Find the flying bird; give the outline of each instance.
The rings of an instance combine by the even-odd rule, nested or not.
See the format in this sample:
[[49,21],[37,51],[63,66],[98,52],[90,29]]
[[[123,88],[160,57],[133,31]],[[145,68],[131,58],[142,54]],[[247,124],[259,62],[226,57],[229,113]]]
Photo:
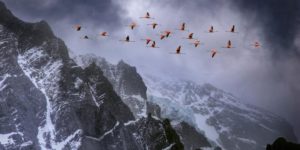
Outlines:
[[235,25],[233,25],[229,31],[225,31],[227,32],[236,33],[239,33],[235,31]]
[[90,38],[86,35],[82,38],[84,39],[88,39]]
[[107,32],[102,32],[101,31],[100,36],[106,37],[107,36],[109,36]]
[[140,39],[146,41],[146,45],[147,45],[153,40],[149,38],[145,38],[147,39]]
[[147,24],[150,25],[152,26],[152,29],[155,29],[158,25],[158,24],[154,22],[155,23]]
[[198,47],[200,44],[200,40],[195,40],[192,44],[196,47]]
[[161,34],[160,37],[161,40],[163,40],[166,36],[167,35]]
[[261,46],[261,44],[260,43],[256,41],[253,45],[255,49],[256,48],[260,48]]
[[87,36],[89,35],[85,35],[79,38],[82,38],[80,39],[87,40],[95,40],[95,38],[93,37]]
[[222,48],[229,48],[227,49],[234,48],[232,45],[232,43],[230,39],[227,43],[228,44],[224,47]]
[[75,25],[74,27],[76,31],[80,31],[82,28],[82,26],[80,25]]
[[175,54],[179,55],[180,54],[185,54],[181,52],[182,46],[180,45],[176,48],[175,53],[173,52],[169,53],[171,54]]
[[147,11],[144,17],[140,17],[140,18],[145,19],[155,19],[151,17],[150,18],[150,13],[148,12]]
[[179,29],[176,30],[185,31],[189,31],[187,30],[186,29],[186,23],[184,22],[180,25]]
[[177,47],[179,48],[176,49],[176,54],[181,54],[181,45]]
[[189,33],[188,37],[185,39],[191,39],[189,40],[194,39],[193,37],[194,33]]
[[227,44],[227,48],[232,48],[232,44],[230,40],[229,40]]
[[215,31],[213,26],[210,26],[209,30],[208,31],[209,33],[213,33],[218,31]]
[[150,47],[153,48],[160,48],[156,46],[156,42],[154,41],[153,41]]
[[129,25],[128,25],[130,28],[132,30],[137,27],[137,24],[134,22],[133,22]]
[[176,54],[180,54],[181,48],[181,46],[179,46],[176,50]]
[[125,39],[126,40],[119,40],[122,42],[134,42],[136,41],[131,41],[129,35],[127,35]]
[[168,38],[172,32],[168,30],[164,31],[163,34],[164,34],[166,38]]
[[214,58],[217,53],[217,50],[216,49],[212,49],[211,52],[211,57]]
[[159,34],[161,40],[165,39],[163,38],[168,38],[172,32],[168,30],[161,32],[160,36]]

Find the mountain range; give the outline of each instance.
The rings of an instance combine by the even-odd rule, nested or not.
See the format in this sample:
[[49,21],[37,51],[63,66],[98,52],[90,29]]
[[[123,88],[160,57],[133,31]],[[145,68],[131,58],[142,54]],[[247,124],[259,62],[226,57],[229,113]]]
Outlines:
[[265,149],[266,144],[280,136],[284,136],[290,141],[296,141],[292,127],[282,118],[264,110],[250,105],[244,104],[237,98],[209,84],[200,85],[193,82],[173,79],[165,80],[149,75],[139,74],[136,68],[122,61],[115,65],[110,63],[103,58],[90,54],[77,56],[70,51],[61,39],[55,36],[47,22],[28,23],[16,18],[0,1],[0,150],[14,150],[19,149],[23,150],[42,149],[64,150],[73,149],[92,150],[96,149],[115,150],[125,149],[132,150],[146,150],[169,149],[173,150],[188,149],[215,149],[235,150]]

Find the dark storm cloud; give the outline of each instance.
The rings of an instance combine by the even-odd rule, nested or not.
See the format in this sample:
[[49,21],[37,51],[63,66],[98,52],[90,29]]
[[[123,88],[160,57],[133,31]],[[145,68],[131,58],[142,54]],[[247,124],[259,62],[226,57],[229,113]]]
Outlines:
[[[235,10],[240,13],[246,18],[253,18],[255,15],[254,19],[250,19],[246,20],[251,24],[257,24],[262,30],[264,38],[267,43],[263,43],[268,48],[272,55],[271,60],[273,67],[269,77],[273,79],[275,83],[282,83],[281,89],[279,92],[283,97],[286,101],[285,103],[289,104],[289,107],[284,109],[283,110],[282,114],[294,109],[294,111],[289,113],[289,116],[286,116],[294,125],[298,139],[300,136],[300,130],[299,128],[300,122],[297,118],[298,111],[297,110],[300,103],[300,55],[299,46],[295,46],[295,40],[299,39],[300,21],[300,0],[232,0],[232,5]],[[273,88],[273,84],[271,84],[269,88]],[[271,95],[276,93],[266,93]],[[285,89],[285,92],[281,91]],[[282,111],[281,109],[276,111]]]
[[[195,6],[199,8],[203,8],[209,10],[213,10],[217,8],[218,6],[222,5],[222,3],[226,1],[222,0],[218,0],[200,1],[199,0],[195,1],[189,0],[191,1],[185,1],[184,4],[182,0],[168,0],[166,1],[157,1],[157,2],[166,4],[170,5],[174,8],[191,8],[191,6]],[[189,9],[186,10],[189,11]]]
[[6,4],[12,11],[24,16],[30,16],[30,19],[42,19],[51,22],[56,22],[62,20],[67,20],[74,24],[85,24],[85,22],[91,23],[91,25],[95,26],[114,27],[118,26],[119,19],[118,13],[121,9],[110,0],[3,0]]
[[[281,56],[290,55],[297,55],[300,57],[299,50],[298,52],[294,44],[297,34],[299,34],[300,18],[300,0],[233,0],[229,1],[225,0],[195,1],[187,1],[183,3],[182,0],[169,0],[167,1],[161,1],[170,5],[175,8],[180,9],[184,9],[188,12],[189,11],[194,13],[195,17],[199,15],[197,12],[202,11],[209,11],[212,13],[218,12],[218,9],[222,7],[225,4],[229,2],[231,3],[231,7],[238,13],[242,14],[246,18],[254,18],[249,16],[255,16],[254,19],[246,20],[251,25],[260,26],[262,29],[264,37],[267,42],[267,46],[271,48],[274,58],[277,58]],[[218,14],[215,16],[218,17]]]
[[256,24],[259,24],[262,28],[264,33],[265,39],[266,39],[274,57],[277,58],[280,56],[286,56],[286,54],[291,55],[296,55],[300,56],[294,44],[294,41],[298,33],[300,22],[299,24],[300,14],[300,0],[233,0],[232,3],[235,8],[246,17],[249,17],[249,15],[254,15],[256,16],[254,20]]

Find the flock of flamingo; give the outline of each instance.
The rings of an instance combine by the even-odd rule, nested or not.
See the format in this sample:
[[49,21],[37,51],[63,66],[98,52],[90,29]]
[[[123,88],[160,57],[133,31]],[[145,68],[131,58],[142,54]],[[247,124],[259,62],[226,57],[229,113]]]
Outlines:
[[[200,40],[194,38],[194,33],[190,32],[186,38],[186,39],[191,40],[191,44],[195,45],[193,46],[195,47],[199,47],[197,46],[201,45]],[[146,42],[146,46],[152,48],[159,48],[156,44],[155,40],[154,40],[150,38],[145,38],[147,39],[140,39]],[[175,33],[169,30],[166,30],[160,33],[160,40],[162,40],[166,38],[169,38],[171,34]],[[185,31],[189,32],[186,28],[186,23],[183,22],[177,30],[181,31]],[[132,41],[129,35],[128,35],[123,39],[118,41],[124,42],[128,42],[127,43],[131,42],[135,42],[137,41]],[[173,54],[185,54],[183,53],[182,52],[182,46],[180,45],[176,48],[175,53],[170,53]],[[232,49],[230,48],[235,48],[232,43],[229,39],[226,45],[227,46],[221,47],[223,48]],[[149,12],[146,12],[145,16],[139,18],[144,19],[149,19],[153,20],[155,19],[151,17]],[[218,52],[217,49],[213,48],[210,52],[211,52],[211,57],[214,58]],[[132,30],[134,30],[138,25],[134,22],[127,26]],[[146,25],[151,26],[152,29],[156,29],[159,24],[155,22]],[[251,45],[255,48],[260,48],[261,46],[262,45],[258,42],[256,41]],[[235,25],[234,25],[230,28],[231,29],[225,32],[235,33],[237,33],[239,32],[236,32]],[[210,26],[207,33],[214,33],[219,31],[214,30],[214,26]],[[76,31],[81,31],[82,28],[84,28],[80,25],[75,25],[74,27]],[[102,32],[98,34],[100,35],[98,36],[107,37],[109,36],[108,32]],[[86,35],[83,37],[81,38],[85,39],[90,39],[90,37]]]

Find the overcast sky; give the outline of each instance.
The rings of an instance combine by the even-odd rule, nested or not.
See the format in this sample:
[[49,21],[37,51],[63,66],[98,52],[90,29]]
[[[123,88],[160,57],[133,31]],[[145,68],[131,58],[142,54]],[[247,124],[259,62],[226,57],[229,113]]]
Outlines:
[[[300,48],[299,11],[300,7],[299,0],[185,0],[101,0],[4,0],[8,7],[18,17],[26,21],[34,22],[44,20],[48,22],[57,36],[63,39],[70,50],[78,54],[94,53],[105,58],[114,64],[122,59],[136,67],[140,73],[158,76],[165,78],[178,78],[192,80],[199,83],[210,83],[219,88],[232,93],[245,102],[256,105],[271,111],[284,117],[294,126],[297,136],[300,137],[300,119],[298,115],[300,111]],[[188,30],[194,33],[194,36],[204,43],[200,48],[194,48],[189,41],[182,38],[187,36],[188,32],[175,31],[182,22],[186,22]],[[153,49],[145,47],[145,43],[139,40],[148,37],[155,39],[159,49]],[[157,33],[165,30],[173,30],[174,34],[168,39],[161,41]],[[186,55],[171,55],[179,45],[183,45],[182,50]],[[124,38],[128,34],[136,43],[123,43],[118,41]],[[233,42],[235,49],[226,49],[222,48],[229,39]],[[209,50],[215,47],[219,52],[215,58],[211,59]],[[155,20],[140,19],[148,10]],[[236,25],[237,34],[225,33],[233,24]],[[160,24],[157,30],[152,30],[148,24],[154,21]],[[110,37],[106,39],[96,36],[103,31],[109,32]],[[263,46],[259,49],[254,49],[251,45],[255,41],[260,41]],[[126,26],[135,21],[138,25],[137,29],[132,31]],[[73,27],[76,23],[83,26],[82,32],[76,32]],[[218,32],[212,34],[206,33],[211,24]],[[85,35],[91,36],[93,40],[83,40],[79,38]]]

